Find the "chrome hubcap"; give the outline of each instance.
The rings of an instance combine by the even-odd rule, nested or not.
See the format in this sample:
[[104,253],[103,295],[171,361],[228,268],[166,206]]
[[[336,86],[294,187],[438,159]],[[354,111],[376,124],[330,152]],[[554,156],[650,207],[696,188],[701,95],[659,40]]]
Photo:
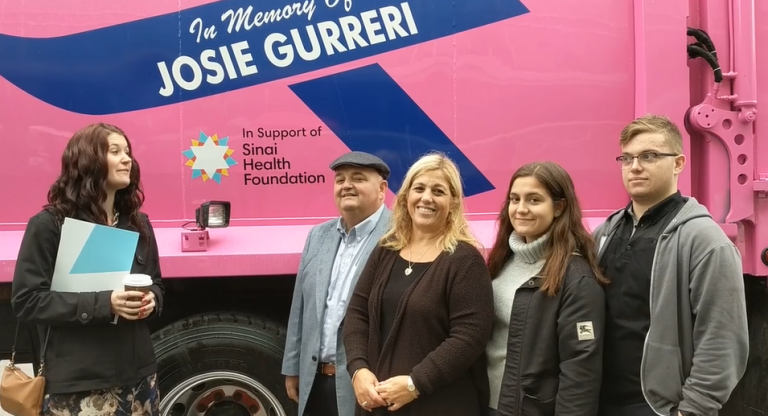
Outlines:
[[185,380],[163,396],[160,405],[160,416],[287,416],[278,400],[265,386],[249,377],[242,374],[226,371],[219,371],[200,374]]

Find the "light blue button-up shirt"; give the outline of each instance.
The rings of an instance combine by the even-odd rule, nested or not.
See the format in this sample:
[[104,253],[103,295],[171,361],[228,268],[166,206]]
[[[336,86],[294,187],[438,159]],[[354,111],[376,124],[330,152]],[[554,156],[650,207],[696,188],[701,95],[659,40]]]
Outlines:
[[320,353],[321,361],[334,363],[336,358],[338,330],[346,312],[348,297],[351,288],[352,278],[356,273],[357,269],[364,267],[367,259],[361,259],[362,252],[368,243],[384,208],[383,204],[375,213],[351,229],[346,233],[343,221],[340,217],[336,228],[341,235],[342,239],[337,251],[332,270],[323,323]]

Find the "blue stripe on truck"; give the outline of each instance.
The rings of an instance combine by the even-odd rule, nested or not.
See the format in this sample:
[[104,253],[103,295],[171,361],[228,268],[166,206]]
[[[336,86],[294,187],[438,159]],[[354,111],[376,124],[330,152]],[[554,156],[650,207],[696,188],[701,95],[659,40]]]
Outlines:
[[465,195],[470,196],[492,190],[494,186],[466,156],[379,64],[374,64],[291,85],[291,90],[352,150],[368,152],[377,155],[389,165],[392,172],[389,182],[391,190],[397,192],[409,167],[422,155],[433,150],[445,153],[457,163],[463,179]]

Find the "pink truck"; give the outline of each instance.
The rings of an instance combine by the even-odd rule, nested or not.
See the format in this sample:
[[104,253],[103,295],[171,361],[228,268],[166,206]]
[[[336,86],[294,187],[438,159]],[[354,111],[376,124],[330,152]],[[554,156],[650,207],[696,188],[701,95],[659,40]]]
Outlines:
[[[488,248],[494,235],[494,221],[511,173],[524,162],[547,159],[560,163],[573,175],[589,228],[595,228],[612,211],[628,203],[617,162],[619,130],[634,117],[647,113],[666,114],[686,129],[685,148],[689,163],[681,179],[681,190],[703,202],[742,252],[750,319],[751,356],[747,373],[721,415],[756,415],[768,412],[767,306],[768,246],[768,136],[768,117],[758,111],[759,101],[768,101],[768,2],[761,0],[452,0],[258,0],[83,0],[76,2],[41,0],[0,0],[0,251],[0,360],[9,356],[15,323],[9,303],[15,260],[26,221],[44,205],[47,188],[57,175],[62,148],[75,129],[100,120],[126,130],[141,166],[148,213],[156,230],[167,292],[164,313],[153,329],[160,374],[163,415],[291,415],[297,408],[286,396],[280,366],[294,277],[306,235],[313,225],[336,216],[329,163],[347,149],[375,152],[392,167],[391,189],[398,190],[407,167],[420,155],[432,149],[448,153],[459,163],[466,186],[467,215],[477,236]],[[24,358],[30,363],[37,338],[24,336]]]

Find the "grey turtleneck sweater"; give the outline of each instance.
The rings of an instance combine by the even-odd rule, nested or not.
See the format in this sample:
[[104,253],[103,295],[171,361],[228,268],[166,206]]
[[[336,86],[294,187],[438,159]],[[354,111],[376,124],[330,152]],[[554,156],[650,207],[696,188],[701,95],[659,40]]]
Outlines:
[[507,262],[493,282],[495,316],[492,336],[486,348],[488,363],[488,373],[490,385],[490,399],[489,406],[495,409],[497,408],[503,374],[506,360],[510,317],[516,290],[526,281],[540,272],[544,264],[544,247],[549,235],[542,237],[527,245],[524,239],[513,232],[509,239],[509,244],[514,254],[511,260]]

